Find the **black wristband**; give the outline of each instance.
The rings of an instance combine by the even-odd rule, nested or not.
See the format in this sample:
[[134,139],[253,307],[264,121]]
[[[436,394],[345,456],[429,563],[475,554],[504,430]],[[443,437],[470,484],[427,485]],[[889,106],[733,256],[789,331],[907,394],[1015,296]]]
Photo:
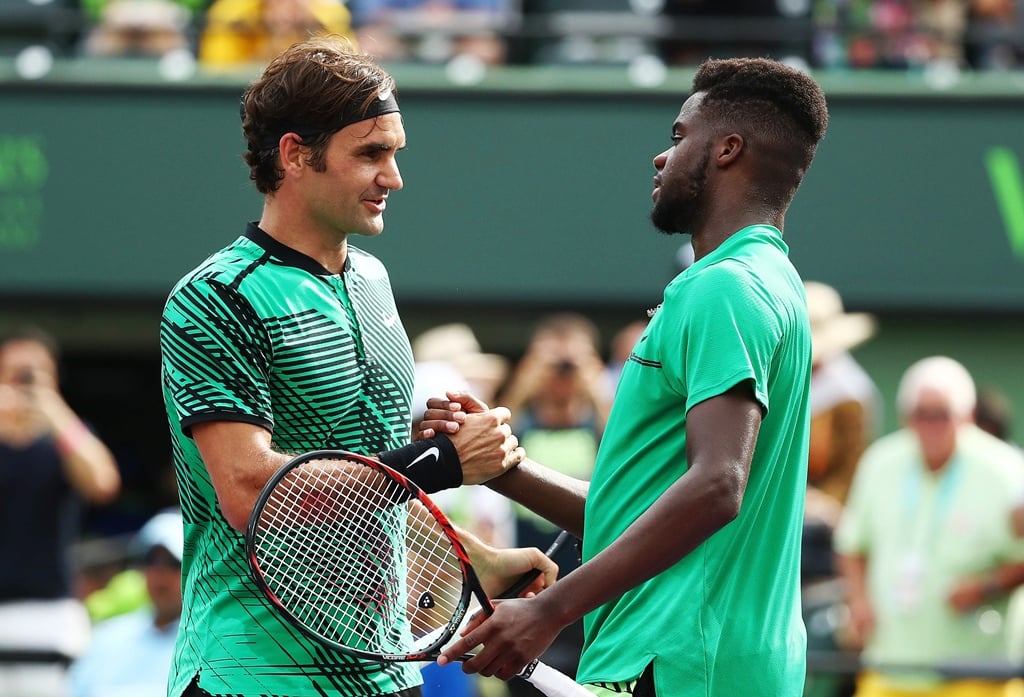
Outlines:
[[456,447],[446,435],[441,434],[431,439],[421,440],[394,450],[381,453],[379,457],[381,462],[407,477],[428,494],[462,485],[463,479],[460,459]]

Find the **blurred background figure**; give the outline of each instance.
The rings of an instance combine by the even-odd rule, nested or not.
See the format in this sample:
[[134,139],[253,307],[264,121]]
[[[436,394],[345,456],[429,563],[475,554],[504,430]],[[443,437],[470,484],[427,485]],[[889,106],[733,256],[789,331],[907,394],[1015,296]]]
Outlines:
[[[513,428],[529,457],[573,477],[589,480],[610,407],[605,365],[599,353],[600,339],[598,329],[588,317],[574,313],[555,313],[542,318],[534,328],[525,352],[495,402],[511,409]],[[543,656],[544,661],[570,675],[575,675],[582,646],[582,624],[577,623],[565,628]],[[557,534],[554,527],[523,507],[516,505],[516,545],[546,549]],[[579,554],[574,545],[566,545],[555,558],[562,576],[579,566]],[[508,686],[512,695],[537,695],[536,691],[523,681],[511,681]]]
[[1008,443],[1013,443],[1013,405],[1007,396],[997,388],[989,387],[979,390],[974,417],[976,425],[983,430]]
[[1010,514],[1024,487],[1024,464],[1018,451],[972,424],[976,395],[973,379],[964,366],[946,356],[919,360],[904,373],[897,392],[897,407],[905,427],[872,443],[858,464],[851,493],[835,535],[839,569],[847,585],[852,640],[863,649],[864,672],[858,678],[857,697],[892,697],[906,694],[996,696],[1009,695],[1005,681],[983,679],[980,672],[960,679],[932,671],[974,665],[979,672],[994,664],[1009,666],[1011,629],[1019,620],[1009,614],[1010,593],[1024,580],[1024,543],[1013,536]]
[[[411,342],[415,361],[415,375],[412,409],[413,433],[424,412],[427,398],[444,397],[448,391],[467,391],[490,405],[508,375],[509,363],[504,356],[484,352],[471,327],[462,323],[449,323],[431,328],[416,336]],[[482,485],[440,491],[430,496],[455,524],[474,533],[489,544],[500,547],[515,546],[515,518],[510,500]],[[503,681],[463,673],[458,663],[442,667],[431,663],[423,667],[423,697],[496,697],[508,694]]]
[[834,288],[823,283],[809,281],[805,283],[812,334],[812,359],[811,400],[812,422],[808,475],[811,486],[841,503],[845,501],[857,462],[867,445],[879,435],[882,419],[881,396],[874,381],[849,352],[875,335],[877,322],[870,314],[845,312],[840,295]]
[[505,62],[506,48],[501,32],[512,16],[508,0],[354,0],[351,4],[360,45],[364,51],[385,62],[415,62],[440,63],[457,56],[467,56],[483,65],[497,65]]
[[198,58],[202,69],[222,71],[263,65],[290,45],[312,36],[332,34],[346,37],[354,41],[349,10],[343,0],[213,0],[206,13],[204,27],[199,39]]
[[191,33],[195,21],[205,6],[203,0],[83,0],[82,8],[88,25],[81,48],[83,55],[95,57],[140,58],[158,58],[176,51],[184,51],[191,55],[194,51],[194,38]]
[[[882,419],[882,405],[879,391],[873,380],[849,352],[875,335],[877,321],[868,314],[846,312],[840,295],[831,285],[807,280],[805,284],[812,335],[811,422],[807,491],[802,542],[801,569],[804,614],[810,651],[833,652],[842,648],[836,611],[843,608],[845,588],[838,580],[833,549],[833,537],[858,461],[870,442],[879,435]],[[810,672],[804,697],[838,697],[852,691],[852,675]]]
[[82,421],[60,394],[58,375],[58,347],[52,338],[37,328],[25,328],[0,340],[0,489],[5,497],[0,509],[0,589],[0,695],[15,697],[65,696],[66,664],[82,651],[88,640],[90,622],[75,594],[71,547],[78,540],[83,504],[105,504],[113,501],[120,489],[120,475],[112,453]]
[[619,329],[612,338],[608,360],[605,367],[605,374],[607,397],[609,401],[613,398],[623,366],[646,328],[648,323],[647,319],[631,322]]
[[166,694],[168,677],[182,608],[181,565],[183,550],[183,531],[181,514],[176,510],[167,510],[157,514],[143,526],[131,544],[132,561],[140,568],[145,583],[147,602],[145,607],[104,620],[96,625],[88,649],[71,667],[71,697],[162,697]]

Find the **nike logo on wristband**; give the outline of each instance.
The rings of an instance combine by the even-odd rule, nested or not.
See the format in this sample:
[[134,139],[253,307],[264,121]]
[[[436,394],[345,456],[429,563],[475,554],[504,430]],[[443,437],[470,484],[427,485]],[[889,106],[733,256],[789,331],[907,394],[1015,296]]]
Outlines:
[[434,465],[440,460],[440,451],[436,446],[432,446],[422,453],[410,463],[407,468],[411,468],[427,458],[432,458]]

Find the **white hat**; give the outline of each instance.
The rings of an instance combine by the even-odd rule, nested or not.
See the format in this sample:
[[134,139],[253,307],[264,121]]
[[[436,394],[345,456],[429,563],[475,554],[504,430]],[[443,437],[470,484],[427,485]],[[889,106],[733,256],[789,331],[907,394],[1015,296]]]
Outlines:
[[499,381],[504,379],[508,369],[508,360],[501,355],[483,353],[479,343],[470,327],[461,323],[453,323],[438,326],[423,332],[411,342],[416,362],[445,362],[451,365],[468,381],[487,380]]
[[131,544],[132,550],[139,556],[143,556],[154,547],[159,546],[164,548],[169,552],[180,562],[183,556],[184,537],[182,515],[175,509],[169,509],[156,514],[139,530]]
[[869,339],[875,334],[877,325],[874,317],[866,313],[846,313],[839,293],[832,287],[821,282],[806,281],[805,285],[812,338],[812,346],[813,362],[817,363],[837,353],[851,349]]

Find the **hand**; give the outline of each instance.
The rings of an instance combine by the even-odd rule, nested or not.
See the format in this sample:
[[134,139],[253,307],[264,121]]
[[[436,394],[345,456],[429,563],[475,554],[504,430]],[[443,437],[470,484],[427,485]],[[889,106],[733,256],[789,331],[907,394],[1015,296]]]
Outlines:
[[463,484],[480,484],[501,475],[520,464],[525,457],[525,450],[519,446],[518,438],[512,432],[508,421],[511,415],[507,408],[499,407],[479,413],[466,414],[465,419],[455,433],[449,433],[449,437],[456,448],[461,464],[463,475]]
[[439,433],[452,434],[456,433],[464,422],[468,413],[482,413],[488,409],[487,405],[469,393],[459,392],[447,392],[447,398],[431,398],[427,400],[427,408],[420,423],[419,430],[414,436],[414,440],[428,439],[433,437]]
[[850,635],[849,640],[852,648],[862,648],[873,633],[874,627],[874,614],[870,602],[865,598],[857,596],[851,596],[847,603],[850,613]]
[[564,625],[559,623],[558,614],[544,605],[545,593],[534,598],[496,601],[494,614],[488,617],[483,611],[475,615],[461,634],[461,638],[447,648],[438,659],[438,665],[444,665],[457,660],[464,654],[479,651],[477,656],[463,663],[463,671],[467,673],[480,673],[486,676],[494,676],[507,681],[519,673],[528,663],[542,654],[551,644]]
[[985,600],[987,596],[987,590],[986,586],[982,581],[975,579],[967,579],[956,584],[947,599],[952,608],[958,612],[963,613],[971,610],[981,605]]
[[523,548],[501,549],[490,546],[476,539],[471,544],[465,534],[460,534],[467,547],[474,569],[477,573],[486,594],[490,597],[499,595],[528,573],[537,569],[541,573],[520,593],[520,597],[532,597],[555,582],[558,572],[558,565],[537,548]]

